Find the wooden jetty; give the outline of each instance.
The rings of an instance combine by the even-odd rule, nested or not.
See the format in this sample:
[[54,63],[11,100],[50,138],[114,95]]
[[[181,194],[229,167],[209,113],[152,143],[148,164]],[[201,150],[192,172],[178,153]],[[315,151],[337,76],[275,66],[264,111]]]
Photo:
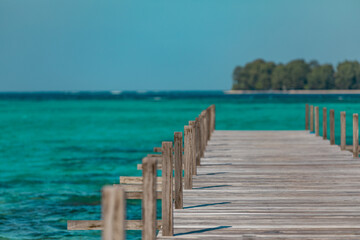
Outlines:
[[[327,126],[327,108],[322,109],[322,121],[320,121],[319,106],[306,106],[305,131],[215,131],[215,106],[211,106],[184,128],[184,146],[181,132],[174,133],[174,142],[163,142],[161,147],[153,149],[161,154],[148,154],[139,167],[143,172],[143,177],[120,177],[120,185],[103,188],[103,220],[95,221],[68,221],[68,229],[73,230],[98,229],[103,230],[103,240],[125,239],[125,229],[143,229],[143,239],[307,239],[360,239],[360,167],[358,143],[358,114],[353,114],[353,146],[346,145],[345,112],[340,113],[340,125],[341,145],[335,145],[335,111],[330,109],[329,124]],[[127,221],[124,213],[126,196],[143,199],[143,221]],[[156,198],[162,199],[162,220],[156,220]],[[162,176],[157,178],[156,171],[159,167],[162,171]],[[320,137],[320,124],[323,128],[323,136]],[[329,126],[329,141],[326,127]]]

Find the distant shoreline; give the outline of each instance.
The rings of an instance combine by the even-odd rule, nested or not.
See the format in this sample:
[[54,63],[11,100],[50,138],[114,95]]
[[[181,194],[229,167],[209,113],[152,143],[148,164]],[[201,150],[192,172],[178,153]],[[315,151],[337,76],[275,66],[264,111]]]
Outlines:
[[225,94],[241,95],[252,94],[289,94],[293,95],[300,94],[298,95],[305,94],[310,94],[308,95],[315,94],[325,94],[329,95],[334,94],[360,94],[360,89],[340,90],[341,89],[337,90],[232,90],[224,91]]

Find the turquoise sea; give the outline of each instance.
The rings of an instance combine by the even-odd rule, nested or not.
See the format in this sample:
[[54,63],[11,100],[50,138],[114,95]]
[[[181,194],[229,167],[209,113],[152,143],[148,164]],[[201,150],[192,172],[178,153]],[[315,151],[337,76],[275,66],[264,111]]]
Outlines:
[[[216,104],[216,128],[224,130],[304,130],[305,103],[310,103],[335,109],[337,142],[339,142],[339,127],[340,111],[346,111],[347,117],[348,144],[352,144],[351,130],[352,126],[352,113],[360,111],[360,95],[289,95],[261,94],[241,96],[233,95],[226,95],[222,92],[91,92],[69,93],[58,92],[52,93],[0,93],[0,239],[100,239],[101,231],[66,231],[66,220],[100,219],[100,191],[102,186],[119,182],[119,176],[141,176],[141,171],[136,170],[136,164],[141,162],[142,157],[151,152],[154,146],[160,146],[162,140],[172,140],[174,131],[182,131],[188,120],[194,119],[201,111],[211,104]],[[128,219],[141,219],[140,201],[132,200],[127,203],[127,211]],[[137,231],[128,231],[128,239],[140,239],[141,233]]]

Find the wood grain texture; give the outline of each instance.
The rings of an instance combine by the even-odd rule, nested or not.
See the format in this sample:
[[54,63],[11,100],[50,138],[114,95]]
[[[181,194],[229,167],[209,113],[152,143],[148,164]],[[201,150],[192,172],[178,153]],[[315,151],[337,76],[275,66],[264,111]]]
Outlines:
[[126,202],[125,191],[121,187],[115,186],[104,186],[102,192],[102,216],[104,227],[103,225],[102,238],[104,240],[125,240],[126,221],[125,223],[126,215]]
[[313,105],[310,105],[310,132],[314,132],[314,109]]
[[332,108],[330,111],[330,144],[333,145],[335,144],[335,126],[334,111]]
[[[193,189],[184,191],[184,209],[175,209],[174,214],[174,239],[250,239],[300,239],[360,239],[360,162],[352,157],[352,153],[340,150],[338,146],[331,145],[319,138],[315,138],[306,131],[214,131],[198,170],[198,175],[193,177]],[[164,237],[157,237],[161,239],[171,239]]]
[[174,172],[175,178],[175,192],[174,190],[175,197],[174,195],[175,207],[177,209],[182,209],[183,207],[183,170],[182,165],[183,165],[182,161],[183,157],[182,148],[182,132],[175,132],[174,135],[174,154],[175,168]]
[[156,195],[157,179],[156,181],[157,173],[156,160],[150,158],[146,158],[143,162],[143,190],[142,213],[142,218],[143,224],[142,235],[142,239],[147,240],[154,240],[156,237],[156,229],[157,225],[156,221],[157,193]]
[[[103,220],[68,220],[67,223],[67,230],[103,230]],[[126,230],[142,230],[143,228],[143,221],[141,220],[126,220]],[[161,220],[157,221],[156,229],[160,231],[161,225]]]
[[319,108],[317,105],[315,108],[315,136],[319,136]]
[[163,178],[162,187],[162,236],[173,236],[173,151],[172,142],[162,142],[162,154],[163,158],[162,163],[163,166],[162,171],[162,180]]
[[184,161],[185,159],[184,166],[184,189],[191,189],[192,187],[192,175],[191,152],[190,148],[191,140],[191,127],[189,126],[184,126]]
[[341,134],[341,145],[340,143],[341,150],[345,150],[346,146],[346,112],[341,112],[340,115]]
[[359,114],[355,113],[353,115],[353,156],[354,158],[358,158],[359,157],[359,153],[358,149],[359,145],[359,130],[358,126],[359,124],[358,119],[358,115]]
[[196,125],[195,121],[189,121],[189,125],[191,129],[191,137],[190,144],[191,160],[190,160],[192,167],[191,166],[192,172],[192,174],[195,175],[197,174],[196,154]]
[[326,140],[327,138],[327,109],[325,106],[323,109],[323,120],[322,124],[323,128],[323,139]]
[[307,103],[305,106],[305,130],[309,130],[309,106]]

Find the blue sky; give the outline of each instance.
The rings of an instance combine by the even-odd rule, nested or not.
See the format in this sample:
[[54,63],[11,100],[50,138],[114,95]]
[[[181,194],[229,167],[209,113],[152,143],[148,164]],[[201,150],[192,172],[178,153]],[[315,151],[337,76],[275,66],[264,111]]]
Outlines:
[[265,0],[222,0],[111,0],[105,1],[79,0],[0,0],[0,91],[113,90],[222,90],[231,88],[231,75],[235,65],[242,65],[257,58],[279,62],[286,62],[300,57],[306,60],[316,59],[321,63],[331,63],[335,65],[342,60],[360,60],[360,1],[354,0]]

